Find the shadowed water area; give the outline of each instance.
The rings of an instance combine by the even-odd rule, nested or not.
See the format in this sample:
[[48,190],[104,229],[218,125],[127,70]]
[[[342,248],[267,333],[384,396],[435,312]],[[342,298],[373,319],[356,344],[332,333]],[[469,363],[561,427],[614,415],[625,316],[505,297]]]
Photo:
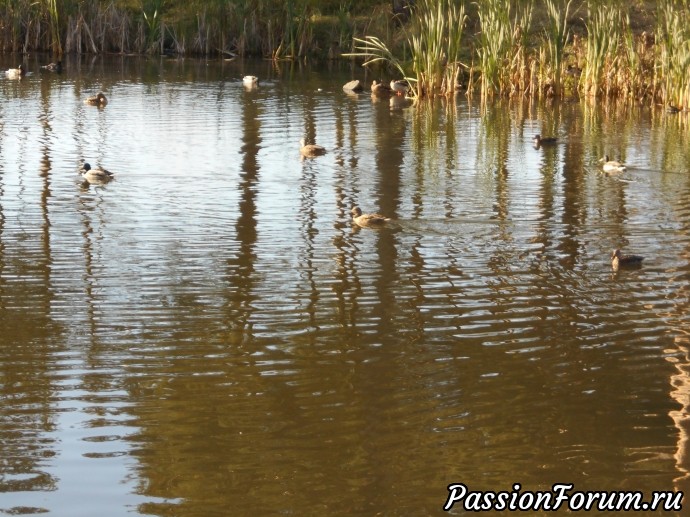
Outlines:
[[[0,79],[0,513],[66,516],[440,515],[451,483],[464,483],[474,490],[549,490],[554,483],[571,483],[582,490],[690,490],[687,411],[690,404],[690,152],[686,117],[644,107],[590,107],[581,102],[540,103],[496,101],[482,107],[463,98],[417,110],[402,101],[344,94],[342,84],[367,72],[341,64],[320,67],[286,63],[120,57],[67,59],[63,74],[39,72],[40,56],[26,61],[32,74],[21,80]],[[395,218],[395,225],[378,230],[354,227],[349,212],[354,205]],[[83,160],[112,170],[116,179],[105,185],[86,185],[77,171]],[[612,271],[609,256],[615,247],[647,257],[641,268]],[[627,163],[624,174],[605,175],[596,161],[606,153]],[[328,149],[323,157],[301,160],[298,141],[303,137]],[[84,105],[83,99],[102,90],[109,99],[105,108]],[[560,136],[557,144],[533,148],[534,134]],[[260,77],[259,88],[245,89],[241,78],[248,73]],[[5,55],[2,69],[18,64]],[[450,513],[466,515],[460,504]]]

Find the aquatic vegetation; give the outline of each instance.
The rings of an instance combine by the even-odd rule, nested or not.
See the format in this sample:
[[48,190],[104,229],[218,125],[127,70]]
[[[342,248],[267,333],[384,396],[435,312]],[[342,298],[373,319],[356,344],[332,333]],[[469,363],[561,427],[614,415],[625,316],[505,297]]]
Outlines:
[[173,53],[229,57],[259,55],[277,60],[311,57],[361,59],[366,66],[383,62],[397,77],[409,81],[412,97],[452,96],[460,84],[468,86],[468,94],[478,90],[483,97],[527,95],[562,96],[577,92],[591,102],[606,97],[678,107],[684,112],[690,105],[690,0],[660,0],[656,2],[626,2],[622,0],[417,0],[405,8],[405,17],[394,13],[390,4],[375,0],[284,0],[109,0],[8,0],[0,4],[0,48],[6,52],[50,51],[57,55],[64,53]]
[[530,67],[527,60],[526,47],[526,38],[531,24],[533,1],[525,2],[522,6],[517,2],[507,2],[500,0],[488,0],[478,4],[478,15],[481,28],[479,39],[478,55],[480,76],[480,89],[483,97],[497,93],[507,95],[518,91],[525,92],[530,82]]

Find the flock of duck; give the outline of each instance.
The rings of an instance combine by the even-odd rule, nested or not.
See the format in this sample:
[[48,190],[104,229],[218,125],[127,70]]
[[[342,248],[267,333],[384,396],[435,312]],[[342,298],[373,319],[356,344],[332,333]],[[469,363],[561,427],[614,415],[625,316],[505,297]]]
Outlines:
[[[644,257],[637,255],[624,255],[620,249],[617,249],[612,252],[611,259],[611,264],[614,271],[616,271],[620,268],[639,267],[644,259]],[[625,165],[618,161],[610,160],[609,155],[606,155],[598,161],[602,164],[602,168],[604,172],[611,173],[618,173],[623,172],[627,169]],[[534,147],[538,149],[543,145],[555,144],[558,140],[557,137],[542,137],[539,133],[533,138]]]
[[[113,173],[101,167],[92,168],[90,164],[85,162],[78,171],[88,183],[95,184],[102,184],[107,182],[114,178]],[[21,79],[30,74],[24,65],[20,64],[17,68],[12,68],[5,71],[6,77],[10,79]],[[85,104],[94,106],[103,107],[107,105],[108,101],[105,95],[101,91],[93,96],[87,97],[84,101]],[[57,61],[41,66],[41,69],[51,72],[62,73],[62,65],[61,61]]]
[[[392,219],[377,213],[364,213],[356,206],[351,209],[352,221],[358,226],[364,228],[378,228],[385,227]],[[409,88],[408,82],[401,80],[393,80],[387,85],[373,80],[371,87],[372,95],[407,95]],[[103,184],[114,178],[113,173],[101,167],[92,168],[90,164],[85,162],[79,171],[87,182],[95,184]],[[645,258],[637,255],[623,255],[620,249],[612,251],[611,260],[612,269],[617,270],[622,267],[635,267],[640,265]],[[326,149],[318,144],[306,143],[304,137],[300,142],[300,153],[302,157],[309,158],[320,156],[326,154]],[[601,161],[604,172],[613,173],[626,171],[626,166],[617,161],[612,161],[607,154]],[[102,107],[106,106],[108,101],[103,92],[99,93],[84,100],[85,104]],[[557,143],[557,137],[543,137],[538,134],[533,137],[534,148]],[[16,69],[9,69],[4,73],[9,79],[20,79],[28,73],[21,63]],[[256,88],[259,83],[258,77],[251,75],[243,76],[243,84],[249,88]],[[40,67],[53,72],[62,72],[61,61]]]

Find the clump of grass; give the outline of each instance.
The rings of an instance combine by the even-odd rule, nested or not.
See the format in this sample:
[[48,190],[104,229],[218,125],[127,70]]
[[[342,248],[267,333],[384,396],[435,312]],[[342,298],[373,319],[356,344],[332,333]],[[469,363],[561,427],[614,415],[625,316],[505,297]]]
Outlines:
[[585,95],[596,97],[602,93],[609,95],[613,93],[613,81],[618,63],[618,52],[624,18],[621,6],[617,4],[595,3],[589,3],[586,49],[586,62],[583,72],[582,88]]
[[397,70],[398,74],[410,82],[412,96],[417,96],[416,82],[415,78],[406,76],[404,63],[394,55],[385,42],[375,36],[366,36],[363,38],[354,38],[355,44],[355,52],[344,54],[345,56],[358,57],[364,57],[363,67],[378,63],[384,64],[390,68]]
[[657,32],[656,36],[658,48],[658,76],[656,82],[660,90],[660,97],[667,102],[686,107],[690,101],[690,79],[687,74],[690,69],[690,16],[688,12],[688,1],[663,0],[659,2]]
[[531,84],[530,71],[526,51],[526,38],[531,24],[533,1],[523,3],[498,0],[485,0],[478,4],[478,14],[481,27],[477,52],[481,77],[480,88],[483,98],[499,93],[507,94],[527,90]]
[[438,95],[450,96],[455,92],[459,74],[464,65],[461,61],[462,37],[467,18],[464,5],[453,0],[419,0],[411,9],[411,23],[405,31],[405,50],[412,56],[409,63],[397,58],[385,43],[377,37],[355,38],[355,52],[346,55],[364,57],[364,66],[379,62],[382,62],[393,68],[410,83],[411,94],[416,97],[422,96],[431,97]]
[[415,76],[419,94],[429,96],[439,94],[448,96],[455,92],[459,74],[463,65],[461,61],[462,41],[463,32],[467,18],[464,3],[459,3],[452,0],[419,0],[412,9],[412,24],[409,40],[413,71]]
[[[545,0],[547,15],[548,13],[548,23],[545,36],[546,45],[546,51],[548,58],[549,70],[545,73],[546,79],[545,84],[552,86],[555,95],[561,95],[561,80],[564,66],[564,51],[569,35],[569,30],[567,22],[573,0]],[[543,91],[542,87],[539,91]]]

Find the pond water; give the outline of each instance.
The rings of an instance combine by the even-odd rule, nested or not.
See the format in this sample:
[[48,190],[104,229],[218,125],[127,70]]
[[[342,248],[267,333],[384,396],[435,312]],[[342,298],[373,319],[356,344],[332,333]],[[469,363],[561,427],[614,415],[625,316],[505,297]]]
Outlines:
[[[39,72],[40,55],[25,60],[32,74],[21,80],[0,79],[0,514],[209,516],[214,515],[440,515],[451,483],[464,483],[472,490],[549,490],[554,483],[574,483],[574,490],[689,490],[688,411],[690,404],[690,155],[687,114],[667,115],[661,108],[497,100],[484,106],[464,98],[416,109],[401,101],[345,94],[341,87],[347,80],[380,78],[350,65],[121,57],[66,59],[62,75]],[[354,204],[396,219],[393,226],[378,230],[354,227],[349,214]],[[116,178],[106,185],[86,185],[77,172],[82,160],[111,170]],[[647,256],[641,268],[612,271],[609,257],[613,248]],[[605,175],[596,161],[606,153],[627,162],[626,173]],[[301,160],[298,143],[302,136],[327,148],[325,156]],[[104,109],[83,104],[84,98],[102,90],[110,101]],[[556,145],[532,147],[535,133],[560,136]],[[247,73],[260,77],[259,88],[246,89],[240,79]],[[16,65],[13,56],[2,56],[3,69]],[[460,503],[450,513],[466,514]]]

